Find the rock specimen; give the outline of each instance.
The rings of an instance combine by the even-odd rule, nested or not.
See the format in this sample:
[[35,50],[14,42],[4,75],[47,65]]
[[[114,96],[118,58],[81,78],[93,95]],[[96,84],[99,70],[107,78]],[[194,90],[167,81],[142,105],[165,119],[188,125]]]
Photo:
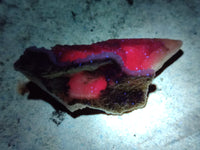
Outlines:
[[50,50],[43,48],[30,47],[26,49],[24,53],[14,65],[15,69],[21,72],[32,81],[39,85],[44,90],[68,108],[71,112],[88,107],[105,111],[108,114],[122,114],[145,106],[147,102],[147,96],[148,88],[155,74],[169,58],[173,56],[178,51],[182,44],[182,42],[178,40],[164,39],[112,39],[105,41],[96,43],[89,45],[57,45]]

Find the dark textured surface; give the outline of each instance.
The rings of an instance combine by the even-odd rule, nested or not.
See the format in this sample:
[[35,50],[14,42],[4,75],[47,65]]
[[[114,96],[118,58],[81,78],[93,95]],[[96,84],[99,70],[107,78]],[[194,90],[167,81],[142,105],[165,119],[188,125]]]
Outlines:
[[[132,6],[128,0],[117,0],[113,1],[107,0],[76,0],[78,1],[60,0],[49,2],[42,0],[1,0],[0,3],[0,111],[0,149],[18,149],[22,150],[33,149],[41,150],[70,149],[128,149],[132,150],[149,149],[185,149],[198,150],[200,146],[200,103],[199,99],[200,87],[199,68],[200,46],[199,44],[200,38],[199,34],[200,18],[199,0],[165,0],[161,1],[153,0],[148,1],[138,0],[134,0]],[[148,103],[145,109],[141,109],[121,116],[108,116],[101,113],[97,115],[88,115],[92,112],[87,111],[86,115],[75,115],[75,119],[66,113],[55,115],[55,109],[50,105],[40,99],[34,100],[18,94],[16,88],[19,82],[26,81],[25,77],[13,69],[13,65],[26,48],[30,46],[44,47],[49,48],[57,44],[88,44],[109,39],[118,38],[165,38],[178,39],[183,41],[182,49],[184,53],[181,57],[170,66],[165,69],[153,82],[157,87],[155,91],[149,95]],[[33,88],[32,96],[38,96],[34,92],[37,88]],[[52,102],[50,97],[43,95],[48,101]]]

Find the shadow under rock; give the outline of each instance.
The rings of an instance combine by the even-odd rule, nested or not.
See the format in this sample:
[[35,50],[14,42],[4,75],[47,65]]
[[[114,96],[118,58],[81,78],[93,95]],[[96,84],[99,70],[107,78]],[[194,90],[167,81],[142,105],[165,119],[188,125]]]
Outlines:
[[169,59],[165,62],[163,66],[156,72],[155,78],[161,74],[165,69],[176,61],[183,55],[183,51],[181,49]]

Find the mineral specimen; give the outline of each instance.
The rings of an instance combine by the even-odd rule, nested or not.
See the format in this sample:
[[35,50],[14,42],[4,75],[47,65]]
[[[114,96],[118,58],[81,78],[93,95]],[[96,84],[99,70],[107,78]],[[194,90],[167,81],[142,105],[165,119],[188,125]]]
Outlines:
[[30,47],[26,49],[24,53],[14,65],[16,70],[21,72],[32,81],[39,85],[44,90],[69,109],[71,112],[88,107],[95,109],[102,110],[108,114],[122,114],[145,106],[147,102],[147,94],[149,86],[157,71],[162,67],[164,63],[178,51],[182,44],[182,41],[178,40],[164,39],[113,39],[96,43],[89,45],[57,45],[50,50],[43,48]]

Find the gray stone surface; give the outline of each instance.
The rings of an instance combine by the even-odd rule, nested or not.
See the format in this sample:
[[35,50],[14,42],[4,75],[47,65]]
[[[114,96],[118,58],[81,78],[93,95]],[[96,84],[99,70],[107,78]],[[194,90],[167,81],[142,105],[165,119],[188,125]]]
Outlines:
[[[131,0],[58,0],[54,1],[36,0],[0,0],[0,142],[0,149],[4,150],[8,149],[33,150],[53,150],[57,149],[64,150],[80,149],[95,150],[106,150],[111,149],[118,150],[125,149],[130,150],[153,149],[179,149],[184,150],[188,149],[195,150],[199,149],[200,145],[200,80],[199,76],[200,72],[200,11],[199,7],[200,3],[198,0],[151,0],[147,1],[139,0],[134,0],[132,6],[127,2]],[[57,44],[87,44],[99,41],[106,40],[112,38],[166,38],[179,39],[183,41],[182,49],[184,53],[180,58],[162,72],[153,82],[157,87],[156,91],[150,94],[147,105],[144,109],[137,110],[120,116],[110,116],[104,114],[84,115],[74,118],[66,113],[56,114],[54,108],[49,104],[41,100],[28,100],[27,95],[22,96],[17,93],[16,87],[21,82],[26,81],[26,78],[21,74],[13,70],[13,64],[23,52],[25,48],[33,45],[49,48]]]

